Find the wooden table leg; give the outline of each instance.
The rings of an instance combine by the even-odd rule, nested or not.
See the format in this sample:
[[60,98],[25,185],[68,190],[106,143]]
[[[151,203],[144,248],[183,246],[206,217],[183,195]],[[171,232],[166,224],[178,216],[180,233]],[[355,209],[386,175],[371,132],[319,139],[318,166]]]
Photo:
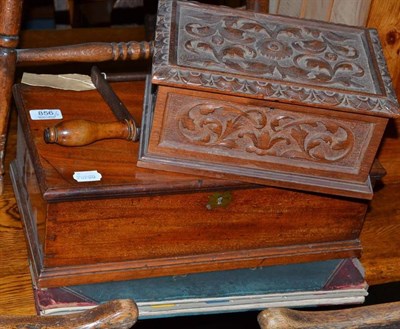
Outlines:
[[12,88],[14,78],[16,63],[16,48],[18,43],[21,17],[22,11],[22,1],[18,0],[0,0],[1,7],[0,14],[0,194],[3,194],[4,164],[4,157],[9,114]]

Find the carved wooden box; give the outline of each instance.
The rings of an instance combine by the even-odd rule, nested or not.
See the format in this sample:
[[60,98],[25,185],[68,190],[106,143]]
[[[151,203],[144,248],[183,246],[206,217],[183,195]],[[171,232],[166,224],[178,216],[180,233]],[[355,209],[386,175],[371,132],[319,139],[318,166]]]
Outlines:
[[[361,248],[359,238],[368,204],[368,200],[331,196],[257,185],[253,185],[231,180],[221,180],[199,176],[179,174],[136,167],[138,144],[122,140],[105,140],[83,147],[62,147],[44,142],[43,131],[48,125],[61,120],[37,120],[31,117],[31,110],[60,109],[64,120],[83,119],[108,122],[113,120],[113,114],[96,91],[75,92],[23,85],[17,85],[14,92],[19,118],[17,156],[11,167],[11,176],[25,230],[34,283],[43,287],[188,273],[360,256]],[[116,83],[113,88],[135,116],[140,119],[144,90],[144,82]],[[76,172],[97,171],[102,177],[97,181],[76,181]]]
[[368,199],[373,196],[369,173],[389,117],[398,117],[399,111],[376,30],[292,18],[257,14],[252,12],[185,2],[160,0],[154,50],[152,80],[154,97],[148,97],[146,110],[149,122],[143,129],[141,152],[138,165],[143,167],[237,179],[248,182]]

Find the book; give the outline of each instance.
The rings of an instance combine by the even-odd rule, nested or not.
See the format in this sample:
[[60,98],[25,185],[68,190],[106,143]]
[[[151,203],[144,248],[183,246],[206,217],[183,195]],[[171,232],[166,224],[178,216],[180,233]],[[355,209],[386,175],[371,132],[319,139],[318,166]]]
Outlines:
[[40,315],[70,313],[91,308],[101,303],[114,299],[127,298],[132,299],[137,303],[139,311],[139,319],[246,311],[260,310],[271,307],[304,307],[325,305],[359,304],[364,302],[368,287],[364,277],[364,271],[360,262],[356,259],[338,259],[298,264],[279,265],[248,269],[243,269],[151,278],[52,288],[35,289],[36,305]]

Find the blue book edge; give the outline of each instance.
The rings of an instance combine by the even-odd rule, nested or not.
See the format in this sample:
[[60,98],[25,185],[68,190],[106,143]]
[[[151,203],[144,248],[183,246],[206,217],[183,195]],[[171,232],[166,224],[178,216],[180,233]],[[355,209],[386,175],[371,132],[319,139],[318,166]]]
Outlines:
[[139,318],[148,318],[231,312],[255,310],[278,306],[291,307],[346,304],[357,304],[363,302],[367,293],[368,286],[365,281],[362,265],[357,259],[337,259],[324,261],[296,264],[270,266],[255,268],[160,277],[53,288],[35,290],[36,305],[39,314],[57,314],[83,310],[114,299],[132,299],[137,303],[139,310]]

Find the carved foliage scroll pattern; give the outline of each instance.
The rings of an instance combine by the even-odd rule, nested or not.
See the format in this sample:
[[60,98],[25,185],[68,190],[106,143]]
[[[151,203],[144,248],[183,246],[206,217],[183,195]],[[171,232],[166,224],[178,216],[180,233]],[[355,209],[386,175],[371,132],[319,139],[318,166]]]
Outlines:
[[[153,61],[153,82],[167,84],[182,85],[205,88],[218,91],[258,97],[262,96],[266,99],[327,107],[334,109],[345,109],[351,111],[365,111],[385,116],[391,116],[398,113],[399,109],[398,103],[392,88],[389,74],[385,64],[377,33],[372,30],[366,30],[366,40],[371,40],[374,53],[368,56],[372,58],[376,55],[377,67],[376,76],[382,76],[384,91],[380,92],[360,95],[353,92],[348,92],[344,89],[340,90],[327,88],[296,85],[289,83],[257,78],[249,76],[234,76],[220,72],[177,66],[174,60],[176,47],[171,44],[171,38],[174,16],[173,7],[177,2],[169,0],[159,0],[159,4]],[[191,6],[195,8],[199,4],[182,2],[178,6]],[[304,24],[295,19],[296,24]],[[244,13],[243,15],[251,16],[251,13]]]
[[179,37],[177,51],[177,64],[182,66],[202,68],[237,74],[242,74],[265,78],[310,84],[321,84],[328,87],[346,88],[359,91],[370,91],[375,89],[373,81],[368,73],[368,62],[366,55],[361,46],[365,37],[361,30],[343,33],[320,29],[314,27],[280,24],[238,16],[228,16],[224,14],[211,14],[187,9],[181,17]]
[[204,146],[221,147],[253,153],[261,156],[265,155],[321,162],[334,162],[344,158],[350,153],[354,145],[354,136],[350,128],[328,119],[319,120],[296,113],[286,114],[269,108],[251,107],[240,108],[229,104],[222,104],[218,105],[206,103],[201,103],[187,110],[182,111],[178,118],[179,131],[190,143]]

